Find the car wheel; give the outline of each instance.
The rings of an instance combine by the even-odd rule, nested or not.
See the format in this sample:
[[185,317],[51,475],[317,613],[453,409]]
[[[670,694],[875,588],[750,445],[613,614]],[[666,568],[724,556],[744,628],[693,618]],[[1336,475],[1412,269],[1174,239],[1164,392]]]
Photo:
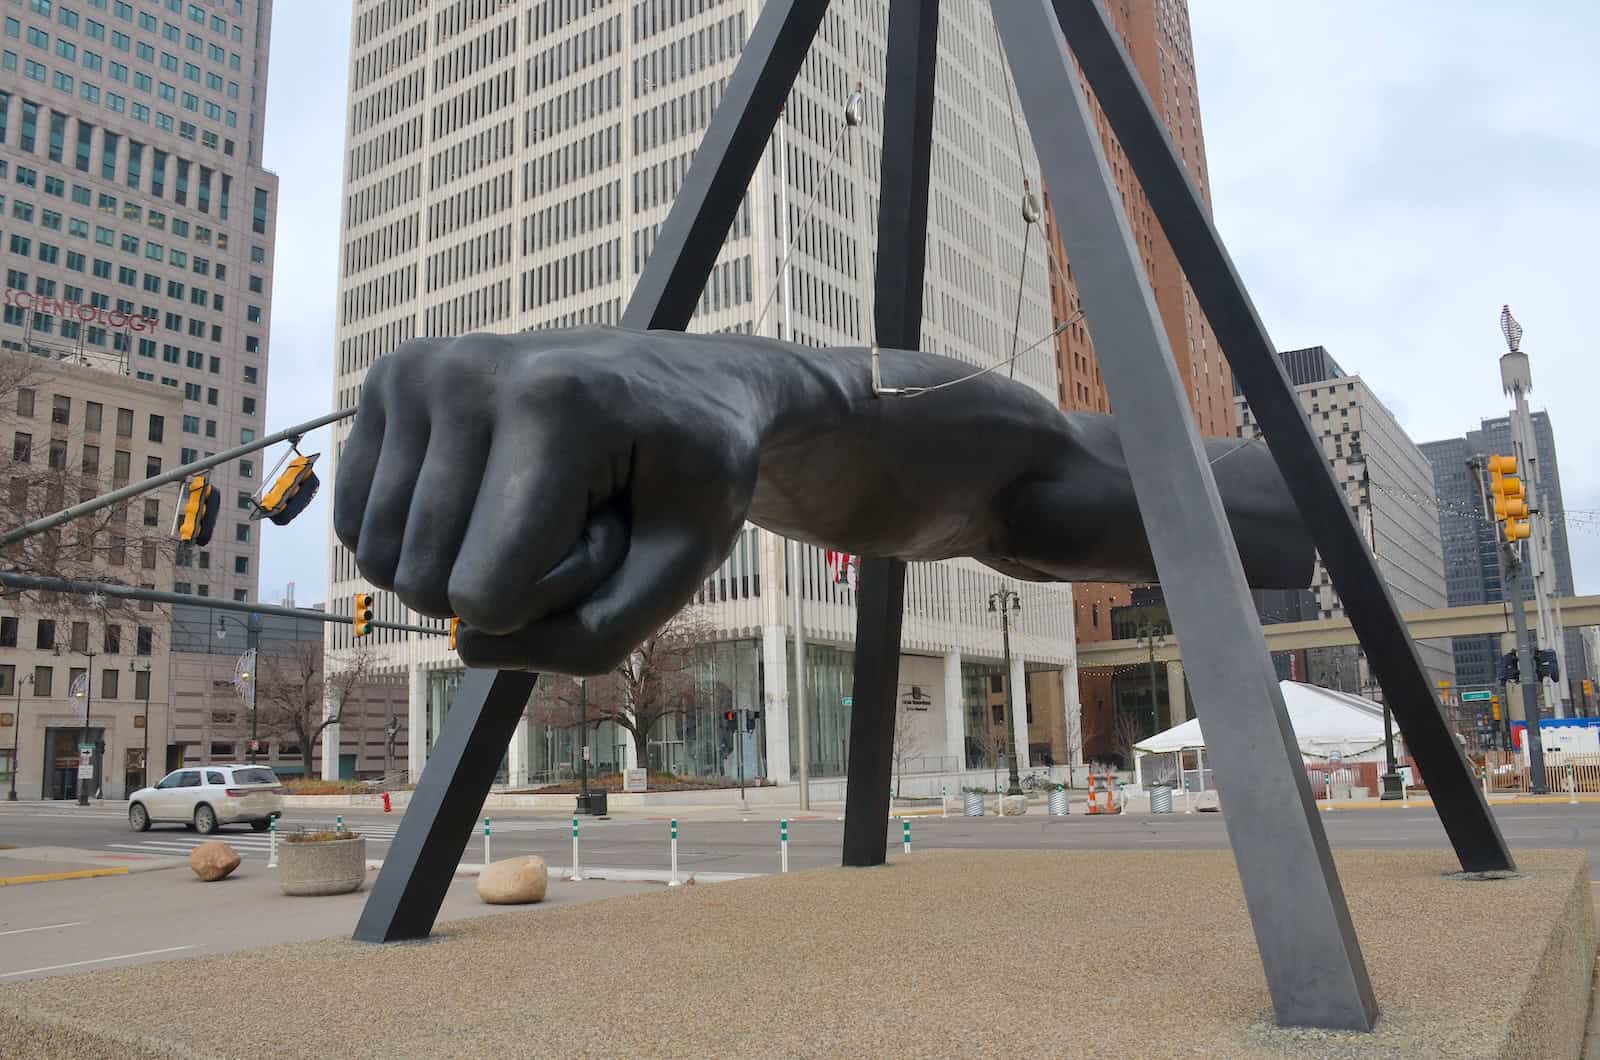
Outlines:
[[256,832],[263,832],[267,831],[270,822],[267,820],[254,820],[250,822],[251,829]]
[[144,832],[149,830],[151,822],[147,811],[142,804],[134,803],[129,809],[129,823],[132,830],[139,832]]
[[208,805],[202,804],[195,811],[193,823],[194,830],[203,835],[209,835],[216,832],[218,825],[214,810]]

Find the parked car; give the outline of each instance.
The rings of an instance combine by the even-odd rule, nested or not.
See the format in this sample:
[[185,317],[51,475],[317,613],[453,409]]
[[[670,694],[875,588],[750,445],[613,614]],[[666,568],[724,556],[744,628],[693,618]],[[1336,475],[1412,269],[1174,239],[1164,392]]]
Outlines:
[[281,783],[269,767],[255,765],[213,765],[192,766],[173,771],[154,786],[140,789],[130,796],[129,823],[134,831],[146,831],[154,823],[181,823],[202,834],[211,834],[224,824],[247,823],[256,831],[265,831],[281,811]]

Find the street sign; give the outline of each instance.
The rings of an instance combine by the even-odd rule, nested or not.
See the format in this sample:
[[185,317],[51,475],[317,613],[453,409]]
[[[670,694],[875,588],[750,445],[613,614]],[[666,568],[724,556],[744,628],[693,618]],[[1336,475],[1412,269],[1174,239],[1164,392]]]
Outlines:
[[623,792],[642,792],[647,790],[647,771],[641,768],[623,770]]
[[841,698],[841,705],[845,707],[853,707],[853,696],[845,696]]
[[1493,695],[1492,691],[1472,691],[1460,693],[1460,699],[1464,702],[1485,702],[1490,701]]
[[93,758],[94,748],[92,744],[80,744],[80,755],[78,769],[78,780],[93,780]]

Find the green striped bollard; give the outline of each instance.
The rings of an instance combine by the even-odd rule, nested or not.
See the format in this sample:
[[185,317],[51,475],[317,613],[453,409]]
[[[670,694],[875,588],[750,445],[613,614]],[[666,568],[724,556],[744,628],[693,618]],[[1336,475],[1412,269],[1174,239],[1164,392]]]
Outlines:
[[903,852],[909,854],[911,851],[911,823],[909,818],[903,818]]
[[277,864],[277,827],[276,829],[277,818],[274,817],[269,820],[269,857],[267,865],[268,868],[274,868]]
[[783,818],[780,822],[780,860],[782,873],[788,873],[788,820]]
[[491,819],[488,817],[484,817],[484,865],[487,866],[491,863]]
[[576,815],[572,819],[572,865],[569,880],[576,882],[581,880],[579,856],[579,821]]
[[336,820],[335,831],[342,833],[344,830],[342,815],[337,815]]
[[682,885],[678,878],[678,823],[676,819],[671,819],[670,828],[671,846],[670,844],[671,867],[668,884],[671,888]]
[[948,817],[948,794],[946,785],[941,785],[941,800],[942,816]]

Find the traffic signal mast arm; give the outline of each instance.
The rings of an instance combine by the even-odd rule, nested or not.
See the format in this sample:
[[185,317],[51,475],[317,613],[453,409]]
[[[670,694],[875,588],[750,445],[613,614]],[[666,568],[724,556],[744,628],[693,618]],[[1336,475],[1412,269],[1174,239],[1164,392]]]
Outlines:
[[[206,598],[103,582],[92,582],[0,572],[0,588],[82,595],[97,594],[120,599],[195,606],[249,614],[275,615],[335,624],[354,624],[354,617],[314,610],[214,598]],[[447,637],[448,631],[444,629],[372,620],[367,623],[372,629],[386,629]]]
[[7,531],[0,539],[0,548],[53,528],[71,520],[171,483],[184,481],[197,473],[248,455],[282,441],[297,443],[304,434],[323,426],[354,415],[356,410],[352,407],[320,417],[267,436],[98,496],[50,515]]

